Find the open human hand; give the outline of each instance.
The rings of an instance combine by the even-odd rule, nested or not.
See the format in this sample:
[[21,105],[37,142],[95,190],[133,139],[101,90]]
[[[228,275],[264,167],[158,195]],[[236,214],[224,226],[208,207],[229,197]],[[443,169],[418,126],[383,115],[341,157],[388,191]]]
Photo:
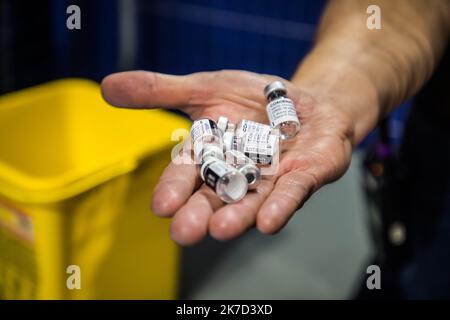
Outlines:
[[102,81],[102,93],[106,101],[117,107],[142,109],[157,108],[173,108],[185,111],[192,119],[207,118],[217,120],[219,116],[225,116],[235,123],[242,119],[248,119],[268,124],[265,107],[266,103],[262,88],[274,80],[281,80],[286,84],[289,98],[294,101],[301,123],[300,133],[291,140],[284,143],[277,172],[272,176],[264,176],[257,189],[248,193],[241,201],[231,204],[224,204],[213,191],[201,182],[195,164],[169,164],[162,175],[153,195],[152,208],[155,214],[162,217],[173,217],[171,228],[171,237],[181,245],[190,245],[196,243],[208,234],[219,240],[227,240],[237,237],[255,225],[262,233],[271,234],[278,232],[287,222],[296,210],[300,208],[310,195],[322,186],[342,176],[350,163],[354,128],[351,118],[343,109],[336,107],[336,101],[327,97],[310,94],[286,80],[271,76],[242,71],[228,70],[224,71],[196,73],[184,76],[178,76],[142,71],[124,72],[110,75]]

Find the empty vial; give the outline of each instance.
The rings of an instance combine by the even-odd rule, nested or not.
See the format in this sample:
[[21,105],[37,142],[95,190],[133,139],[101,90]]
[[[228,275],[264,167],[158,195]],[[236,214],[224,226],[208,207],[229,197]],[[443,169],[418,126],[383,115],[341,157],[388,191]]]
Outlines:
[[199,157],[200,163],[202,163],[211,157],[221,160],[224,160],[224,149],[216,145],[208,145],[208,144],[203,147]]
[[279,135],[279,131],[268,125],[245,119],[239,122],[236,127],[233,143],[233,149],[241,151],[247,156],[257,163],[264,164],[270,164],[275,153],[278,152]]
[[266,125],[247,120],[242,120],[237,126],[235,131],[233,131],[233,126],[229,123],[229,127],[223,136],[224,152],[231,150],[238,150],[255,162],[263,165],[271,164],[274,156],[278,151],[279,139],[279,132]]
[[271,133],[272,129],[269,125],[264,124],[249,120],[245,119],[243,119],[237,124],[236,129],[235,131],[238,138],[242,138],[245,134],[264,134]]
[[[195,159],[199,163],[203,163],[204,154],[208,152],[217,152],[215,153],[220,154],[219,150],[223,150],[222,139],[222,134],[217,125],[213,120],[209,119],[202,119],[194,121],[194,122],[191,128],[191,138],[193,146]],[[216,157],[224,158],[219,156]]]
[[242,152],[246,156],[255,162],[261,164],[266,165],[271,164],[274,157],[279,150],[279,136],[275,134],[252,134],[250,133],[245,135],[237,141],[237,149]]
[[229,121],[227,117],[221,116],[218,119],[217,124],[218,128],[223,132],[224,134],[227,129]]
[[235,149],[235,136],[234,132],[228,131],[226,131],[223,135],[223,142],[224,150],[225,152],[230,150]]
[[298,132],[300,128],[300,124],[294,104],[294,102],[286,96],[287,90],[284,84],[279,81],[275,81],[265,87],[264,92],[266,98],[268,102],[266,109],[270,123],[273,128],[279,129],[281,139],[285,140],[293,138]]
[[257,187],[261,180],[261,173],[260,169],[256,166],[255,162],[246,156],[241,152],[237,150],[230,150],[225,152],[225,158],[227,163],[233,166],[240,172],[244,175],[247,180],[249,190],[253,190]]
[[224,152],[229,151],[227,150],[237,149],[237,139],[235,135],[235,126],[233,123],[229,123],[226,130],[223,135],[223,142]]
[[205,184],[214,190],[221,200],[227,203],[233,203],[242,199],[248,191],[248,185],[246,177],[234,167],[218,159],[212,158],[208,158],[201,167],[200,171],[200,175]]

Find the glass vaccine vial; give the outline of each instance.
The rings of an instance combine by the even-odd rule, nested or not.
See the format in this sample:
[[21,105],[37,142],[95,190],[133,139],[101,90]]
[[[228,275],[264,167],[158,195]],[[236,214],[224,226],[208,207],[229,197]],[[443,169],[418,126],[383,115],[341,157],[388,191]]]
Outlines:
[[244,155],[252,160],[256,163],[264,165],[270,165],[275,155],[279,150],[279,136],[274,134],[265,134],[261,135],[248,133],[241,138],[237,142],[237,150],[241,151]]
[[224,116],[220,116],[218,119],[217,124],[218,128],[220,129],[222,133],[226,133],[225,132],[227,129],[229,122],[228,118]]
[[204,161],[209,157],[214,157],[223,160],[224,158],[223,154],[222,133],[215,122],[210,119],[202,119],[194,121],[190,131],[191,139],[193,146],[195,161],[200,164]]
[[245,119],[243,119],[237,124],[235,132],[237,137],[240,138],[249,133],[250,134],[269,134],[272,132],[272,128],[268,125],[249,120]]
[[268,102],[266,109],[271,127],[279,129],[281,140],[287,140],[296,136],[300,128],[300,122],[298,118],[294,103],[291,99],[287,98],[287,90],[284,84],[280,81],[276,81],[271,83],[264,88],[264,94]]
[[279,131],[273,128],[268,125],[245,119],[239,122],[236,127],[234,144],[234,148],[244,153],[244,155],[248,157],[256,163],[265,164],[270,164],[275,153],[278,152],[279,136]]
[[224,160],[224,153],[223,149],[217,146],[213,145],[206,145],[202,150],[200,157],[199,156],[200,163],[202,163],[207,160],[207,159],[212,157],[216,159],[223,160]]
[[237,150],[229,150],[225,152],[226,163],[227,163],[235,167],[238,171],[244,175],[247,181],[249,190],[253,190],[257,187],[261,180],[261,173],[260,169],[256,166],[255,162],[246,156],[241,152]]
[[226,130],[223,135],[223,142],[224,152],[235,149],[237,149],[238,145],[237,139],[235,133],[235,125],[231,123],[229,123]]
[[233,203],[242,199],[246,195],[248,188],[247,178],[240,172],[237,169],[221,160],[211,157],[206,159],[202,165],[200,171],[200,175],[205,184],[214,190],[221,200],[227,203]]

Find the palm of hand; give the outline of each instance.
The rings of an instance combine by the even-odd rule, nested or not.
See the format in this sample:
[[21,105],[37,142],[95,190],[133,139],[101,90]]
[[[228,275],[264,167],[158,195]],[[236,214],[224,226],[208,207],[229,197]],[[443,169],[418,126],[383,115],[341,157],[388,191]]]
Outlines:
[[[312,97],[284,80],[288,87],[288,95],[295,102],[302,126],[299,134],[293,139],[284,143],[278,170],[274,176],[266,176],[256,190],[248,193],[240,202],[232,204],[224,204],[211,189],[201,184],[194,164],[169,165],[164,172],[154,193],[152,206],[155,213],[161,216],[173,217],[171,232],[172,238],[181,244],[188,245],[198,242],[209,232],[212,236],[220,240],[227,240],[238,236],[256,224],[261,232],[271,234],[281,229],[293,214],[313,192],[325,184],[339,178],[345,171],[350,161],[352,128],[346,115],[327,101],[320,101],[320,97]],[[116,106],[134,108],[177,108],[187,113],[192,119],[209,118],[217,120],[218,116],[225,116],[235,123],[242,119],[246,119],[267,123],[263,91],[264,85],[280,78],[241,71],[218,71],[220,72],[199,73],[180,77],[144,72],[127,72],[109,76],[102,82],[102,91],[106,100]]]

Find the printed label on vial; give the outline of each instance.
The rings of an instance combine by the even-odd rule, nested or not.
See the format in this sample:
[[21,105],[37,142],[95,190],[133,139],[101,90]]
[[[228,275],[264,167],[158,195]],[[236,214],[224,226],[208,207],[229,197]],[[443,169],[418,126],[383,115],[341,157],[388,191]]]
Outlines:
[[208,119],[204,119],[196,121],[195,121],[191,128],[191,135],[193,142],[198,141],[196,140],[203,136],[213,135],[213,130],[217,128],[216,124],[212,121]]
[[281,123],[290,121],[299,123],[298,117],[296,111],[293,101],[291,99],[282,97],[275,100],[271,102],[267,105],[267,112],[271,126],[276,127]]
[[223,164],[225,163],[218,162],[214,162],[207,167],[204,174],[205,183],[212,188],[215,189],[217,183],[219,179],[227,173],[229,172],[226,165]]
[[264,164],[270,164],[276,150],[276,145],[278,142],[278,137],[274,135],[270,134],[261,136],[257,135],[249,136],[244,138],[245,140],[242,150],[245,155],[252,160],[257,163]]
[[267,165],[272,163],[273,156],[269,155],[265,155],[257,153],[245,153],[246,156],[255,163],[261,164],[263,165]]
[[263,133],[269,134],[271,130],[271,127],[267,125],[248,120],[243,120],[241,126],[241,128],[237,134],[240,138],[246,134],[253,133],[265,134]]
[[275,145],[277,141],[277,137],[275,135],[267,134],[249,134],[244,137],[243,150],[244,153],[256,153],[264,155],[273,155],[275,149]]

